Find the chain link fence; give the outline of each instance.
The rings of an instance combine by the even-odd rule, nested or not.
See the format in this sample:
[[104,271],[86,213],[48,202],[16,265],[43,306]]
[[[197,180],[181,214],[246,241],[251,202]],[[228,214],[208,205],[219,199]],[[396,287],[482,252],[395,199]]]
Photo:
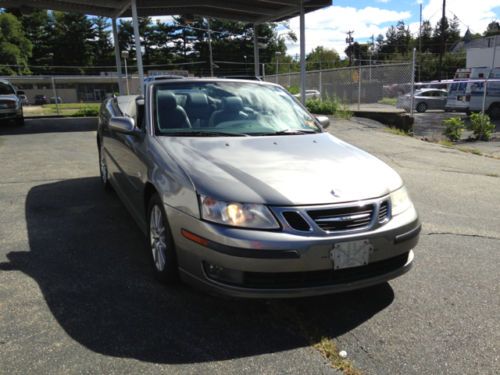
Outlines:
[[[317,90],[321,99],[335,98],[345,104],[369,104],[378,103],[385,98],[395,98],[412,90],[412,84],[413,66],[411,61],[406,63],[375,65],[364,65],[353,67],[310,71],[306,72],[306,90]],[[276,75],[266,75],[265,81],[274,82],[288,88],[300,87],[300,72],[295,72]]]

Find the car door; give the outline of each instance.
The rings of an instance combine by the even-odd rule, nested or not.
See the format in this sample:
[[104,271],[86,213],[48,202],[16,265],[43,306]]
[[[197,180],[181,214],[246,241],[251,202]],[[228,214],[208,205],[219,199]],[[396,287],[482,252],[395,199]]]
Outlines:
[[428,103],[428,109],[435,109],[439,108],[439,99],[440,101],[439,92],[437,91],[429,91],[426,99]]
[[133,212],[138,215],[140,219],[143,219],[143,196],[144,186],[147,180],[147,169],[146,158],[147,146],[145,140],[146,136],[144,116],[142,108],[134,117],[138,131],[134,134],[115,134],[117,142],[115,149],[115,159],[119,172],[119,177],[123,195]]
[[439,91],[438,94],[437,109],[444,109],[446,105],[447,101],[447,92],[441,91]]

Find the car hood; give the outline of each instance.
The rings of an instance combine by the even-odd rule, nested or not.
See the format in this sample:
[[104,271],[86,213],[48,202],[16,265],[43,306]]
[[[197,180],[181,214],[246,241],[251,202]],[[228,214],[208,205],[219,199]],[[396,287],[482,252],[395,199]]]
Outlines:
[[396,189],[402,185],[401,179],[397,173],[378,159],[342,141],[327,133],[308,135],[298,135],[276,136],[203,138],[195,137],[158,137],[160,143],[190,178],[197,192],[220,200],[253,203],[263,203],[273,205],[308,205],[354,201],[382,196]]

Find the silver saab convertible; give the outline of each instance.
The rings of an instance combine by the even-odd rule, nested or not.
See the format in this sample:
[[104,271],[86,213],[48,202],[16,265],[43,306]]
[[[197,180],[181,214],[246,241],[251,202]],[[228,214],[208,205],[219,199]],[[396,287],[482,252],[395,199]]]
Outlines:
[[418,215],[398,174],[380,160],[340,140],[323,130],[328,124],[328,118],[315,118],[291,95],[280,86],[264,82],[220,79],[179,79],[146,83],[144,97],[126,96],[108,99],[101,107],[97,139],[102,182],[106,188],[112,186],[146,235],[153,269],[160,281],[171,282],[178,278],[211,291],[233,296],[262,298],[318,295],[366,287],[397,277],[410,269],[420,230]]

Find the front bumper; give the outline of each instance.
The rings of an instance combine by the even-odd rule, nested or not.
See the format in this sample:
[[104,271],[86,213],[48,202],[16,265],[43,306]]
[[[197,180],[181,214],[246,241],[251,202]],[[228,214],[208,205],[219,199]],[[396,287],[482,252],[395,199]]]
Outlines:
[[[418,242],[420,225],[417,213],[413,207],[405,212],[393,218],[386,224],[374,230],[354,234],[332,235],[298,235],[276,231],[262,231],[230,228],[202,221],[173,208],[166,206],[167,214],[176,246],[180,272],[183,280],[203,289],[230,296],[252,298],[275,298],[300,297],[327,294],[362,288],[381,283],[406,273],[411,268],[414,255],[412,250]],[[370,254],[368,265],[334,271],[330,257],[330,251],[335,243],[356,240],[369,240],[375,250]],[[202,243],[198,243],[184,236],[182,231],[192,233],[206,240]],[[228,277],[219,278],[212,273],[214,267]]]
[[23,117],[23,111],[21,106],[20,108],[16,108],[0,109],[0,120],[5,119],[14,119],[18,118]]

